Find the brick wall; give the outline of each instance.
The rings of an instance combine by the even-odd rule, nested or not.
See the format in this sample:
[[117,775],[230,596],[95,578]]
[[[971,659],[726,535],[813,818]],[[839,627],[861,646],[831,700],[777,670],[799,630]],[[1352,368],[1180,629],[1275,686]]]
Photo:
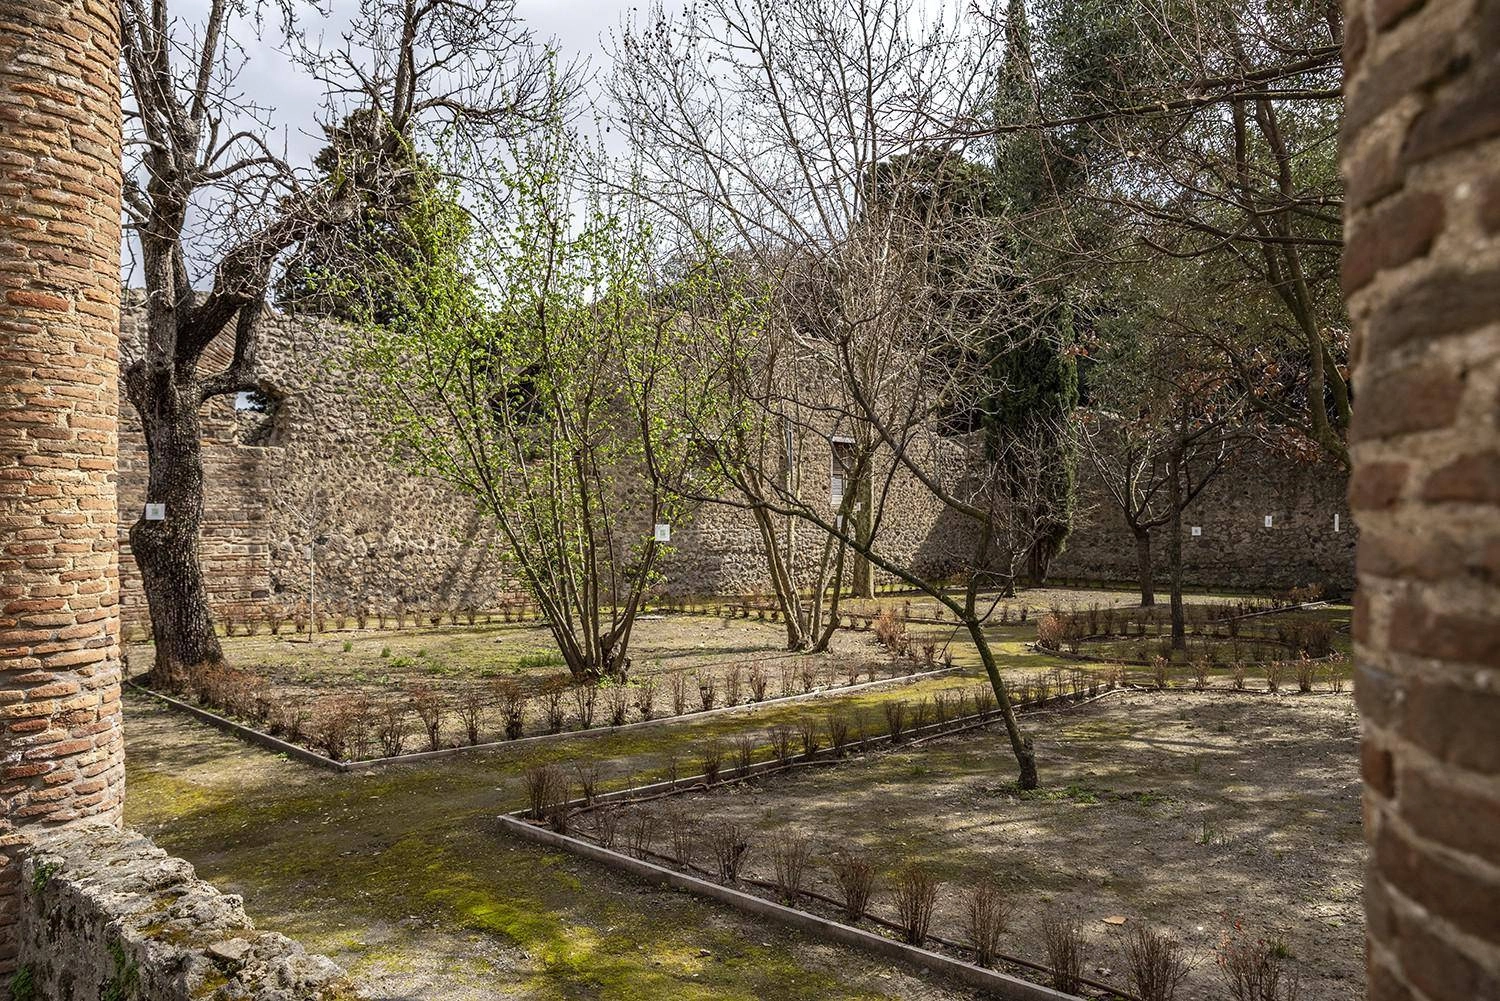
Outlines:
[[1343,160],[1347,183],[1345,285],[1355,329],[1356,412],[1350,497],[1361,526],[1355,630],[1359,703],[1363,714],[1366,833],[1372,850],[1366,890],[1371,1000],[1471,1001],[1500,998],[1500,422],[1500,0],[1348,0],[1345,54],[1348,78]]
[[[0,841],[13,837],[18,826],[55,826],[90,816],[118,820],[123,792],[123,744],[120,726],[114,473],[116,452],[120,214],[120,132],[117,6],[104,0],[0,0],[0,548]],[[0,857],[0,973],[13,963],[16,869]]]

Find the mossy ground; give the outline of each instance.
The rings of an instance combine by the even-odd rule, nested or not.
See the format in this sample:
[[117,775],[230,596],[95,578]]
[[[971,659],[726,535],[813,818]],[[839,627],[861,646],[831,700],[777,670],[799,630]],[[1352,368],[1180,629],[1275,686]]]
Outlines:
[[[322,772],[266,754],[134,694],[127,695],[128,821],[227,890],[242,893],[261,926],[284,932],[344,963],[376,996],[445,999],[490,998],[957,998],[966,993],[854,952],[781,931],[677,894],[646,888],[570,857],[504,838],[489,818],[522,805],[521,772],[536,761],[599,760],[608,786],[663,776],[672,755],[690,772],[704,743],[835,712],[878,721],[890,699],[915,700],[983,682],[971,665],[959,674],[903,686],[664,725],[345,775]],[[954,767],[950,750],[938,748],[893,757],[898,772],[882,781],[904,791],[898,810],[920,818],[921,791],[929,776]],[[1007,672],[1030,674],[1068,663],[1027,649],[1033,626],[994,626],[998,653]],[[965,745],[963,771],[984,774],[1000,790],[1014,775],[1003,739],[990,733]],[[682,657],[744,655],[738,631],[712,618],[680,618],[698,624],[698,638],[681,644]],[[943,862],[946,848],[923,824],[913,824],[905,845],[919,855]],[[308,672],[349,655],[336,635],[322,652],[297,668]],[[430,633],[372,637],[373,659],[396,641],[436,645]],[[1084,793],[1045,801],[1059,809],[1086,809],[1093,785],[1076,783]],[[776,625],[750,622],[758,651],[775,642]],[[1120,725],[1105,718],[1078,726],[1098,726],[1101,743]],[[453,642],[487,642],[458,626]],[[341,684],[355,675],[345,664],[333,673]],[[1048,783],[1051,750],[1043,743],[1043,769]],[[851,778],[850,794],[858,796],[862,780]]]

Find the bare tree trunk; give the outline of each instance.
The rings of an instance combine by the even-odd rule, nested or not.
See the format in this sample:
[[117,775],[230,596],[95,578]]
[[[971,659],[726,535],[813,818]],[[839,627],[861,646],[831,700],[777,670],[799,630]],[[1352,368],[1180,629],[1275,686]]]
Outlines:
[[1150,530],[1138,527],[1133,529],[1137,548],[1139,585],[1141,597],[1141,607],[1155,606],[1154,579],[1154,569],[1152,561]]
[[1038,789],[1039,781],[1033,741],[1030,735],[1022,732],[1017,721],[1008,693],[1008,689],[999,671],[987,639],[983,632],[983,624],[974,613],[972,602],[969,606],[969,613],[964,616],[966,626],[976,647],[995,694],[1013,754],[1018,764],[1018,787],[1024,790]]
[[163,520],[147,520],[142,514],[128,532],[132,551],[141,573],[151,619],[155,646],[153,675],[158,684],[171,684],[202,668],[220,665],[224,659],[206,594],[199,557],[203,478],[199,389],[193,382],[184,388],[165,374],[149,387],[143,365],[129,373],[147,444],[148,468],[147,503],[166,506]]
[[787,649],[791,651],[802,650],[808,643],[809,623],[804,622],[805,614],[792,572],[780,551],[776,531],[769,511],[762,505],[752,506],[752,514],[757,526],[777,602],[783,614],[787,635]]
[[1170,573],[1172,650],[1185,651],[1185,624],[1182,587],[1183,572],[1182,543],[1182,516],[1184,504],[1181,481],[1181,450],[1174,448],[1170,460],[1170,485],[1169,500],[1171,505],[1170,532],[1168,547]]

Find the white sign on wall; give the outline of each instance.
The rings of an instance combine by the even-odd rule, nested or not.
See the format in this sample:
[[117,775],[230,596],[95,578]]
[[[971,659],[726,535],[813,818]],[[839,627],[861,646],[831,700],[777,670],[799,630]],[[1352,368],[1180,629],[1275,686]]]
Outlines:
[[1333,532],[1341,532],[1341,522],[1339,513],[1335,513],[1333,519]]
[[164,521],[166,517],[166,505],[163,503],[147,503],[145,506],[145,520],[150,521]]
[[654,536],[655,541],[660,542],[669,542],[671,537],[671,527],[669,524],[659,523],[655,525]]
[[1264,516],[1264,527],[1269,528],[1273,528],[1273,515],[1268,514]]
[[1191,527],[1191,535],[1194,537],[1200,537],[1202,534],[1202,527],[1196,525]]

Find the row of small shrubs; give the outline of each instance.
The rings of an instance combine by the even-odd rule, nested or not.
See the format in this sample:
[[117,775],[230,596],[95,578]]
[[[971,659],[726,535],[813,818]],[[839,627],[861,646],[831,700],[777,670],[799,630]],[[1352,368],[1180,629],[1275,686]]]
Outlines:
[[[399,607],[391,611],[337,606],[319,610],[310,616],[306,608],[255,604],[236,609],[221,609],[217,616],[219,630],[226,636],[253,635],[263,632],[272,635],[308,633],[310,628],[317,632],[378,629],[378,630],[485,624],[531,621],[540,617],[538,606],[528,600],[518,598],[505,601],[493,608],[481,609],[472,607],[435,610]],[[150,640],[152,632],[149,620],[127,621],[122,624],[122,641]]]
[[[1171,630],[1171,610],[1165,607],[1121,609],[1102,605],[1096,602],[1084,609],[1065,609],[1055,605],[1037,621],[1037,644],[1041,649],[1077,653],[1085,641],[1115,637],[1168,637]],[[1240,621],[1242,614],[1235,611],[1240,606],[1220,604],[1195,604],[1184,607],[1185,626],[1189,634],[1197,638],[1213,637],[1234,641],[1242,639],[1266,642],[1273,641],[1298,653],[1317,658],[1329,655],[1333,650],[1333,628],[1329,622],[1316,618],[1279,619],[1275,622],[1247,630]]]
[[[759,842],[754,831],[734,819],[700,821],[684,809],[668,809],[660,820],[646,811],[627,813],[605,804],[593,812],[587,834],[603,847],[622,850],[640,859],[662,858],[730,885],[743,882],[770,889],[789,907],[816,901],[834,907],[850,924],[870,920],[895,931],[903,942],[921,947],[932,938],[932,921],[946,886],[930,866],[910,862],[884,873],[876,854],[840,845],[822,852],[824,879],[835,897],[812,890],[816,851],[812,838],[788,828]],[[1300,992],[1297,976],[1285,966],[1286,949],[1279,941],[1253,938],[1236,930],[1223,936],[1214,961],[1233,1001],[1295,1001]],[[1139,925],[1124,934],[1124,953],[1131,988],[1141,1001],[1174,1001],[1195,962],[1185,946],[1171,937]],[[1002,958],[1001,945],[1014,926],[1017,907],[1010,893],[992,879],[981,879],[956,893],[963,941],[939,943],[968,949],[977,965],[992,967]],[[1078,919],[1049,908],[1036,921],[1047,957],[1051,987],[1067,993],[1079,993],[1086,985],[1084,972],[1090,944]],[[558,816],[542,805],[551,783],[562,781],[560,770],[537,769],[542,789],[529,787],[535,819]],[[772,879],[765,881],[746,876],[747,864],[759,853]],[[874,914],[872,904],[883,895],[889,917]]]
[[167,693],[192,698],[200,704],[292,742],[305,744],[335,759],[395,756],[416,749],[439,750],[448,743],[474,745],[497,733],[507,740],[572,728],[618,727],[627,723],[763,701],[770,698],[877,680],[881,664],[875,660],[816,661],[800,658],[782,661],[775,670],[763,662],[732,665],[723,675],[674,672],[645,674],[629,682],[576,683],[566,674],[553,675],[532,689],[509,677],[443,692],[426,683],[412,684],[395,695],[341,694],[310,702],[273,697],[273,684],[261,673],[243,668],[218,667],[199,670],[190,676],[151,675],[151,686]]

